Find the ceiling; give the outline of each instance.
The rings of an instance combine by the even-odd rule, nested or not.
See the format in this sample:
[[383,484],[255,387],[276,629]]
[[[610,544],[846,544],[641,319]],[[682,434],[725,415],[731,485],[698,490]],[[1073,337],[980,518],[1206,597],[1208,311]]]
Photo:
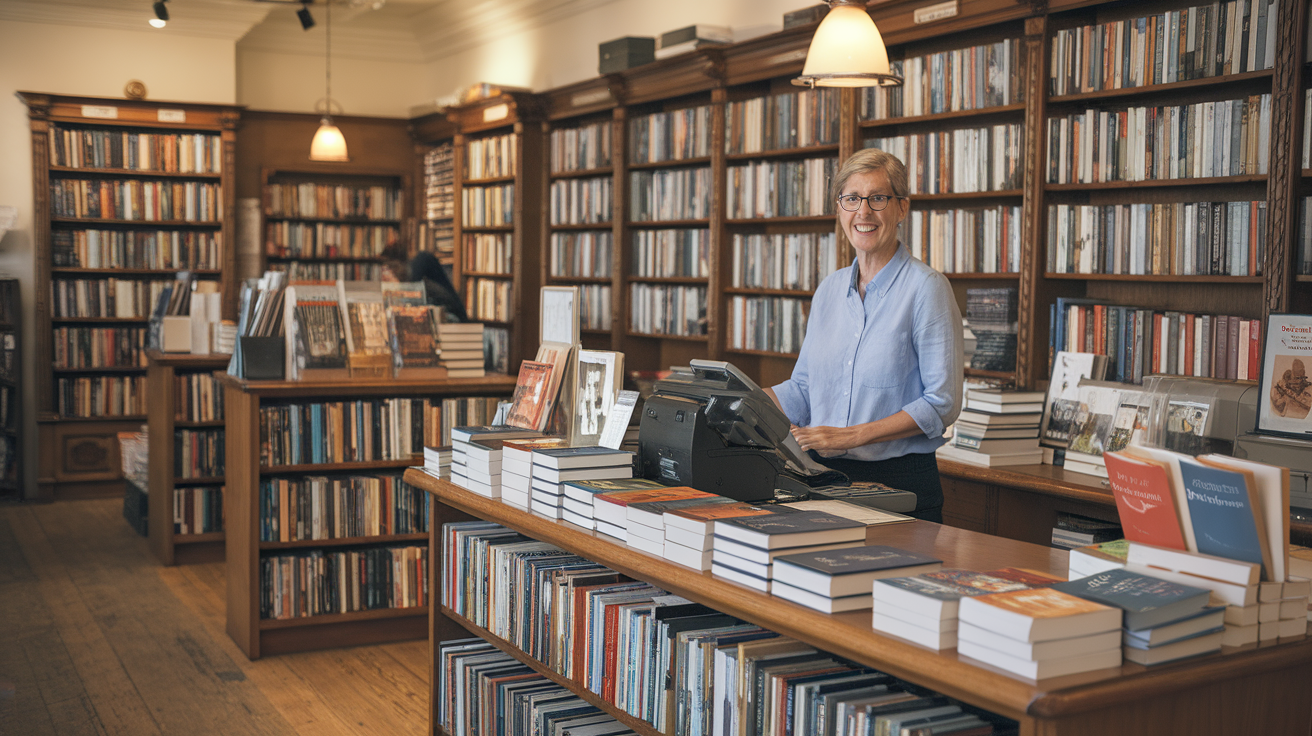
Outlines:
[[[612,0],[382,0],[332,0],[333,56],[418,63],[440,59],[507,35],[535,28],[616,1]],[[166,28],[156,32],[147,25],[153,0],[0,0],[0,20],[6,20],[142,31],[230,39],[237,43],[238,48],[315,56],[323,54],[327,11],[326,0],[313,0],[310,7],[317,24],[309,32],[302,29],[295,13],[300,6],[298,0],[168,0],[170,20]]]

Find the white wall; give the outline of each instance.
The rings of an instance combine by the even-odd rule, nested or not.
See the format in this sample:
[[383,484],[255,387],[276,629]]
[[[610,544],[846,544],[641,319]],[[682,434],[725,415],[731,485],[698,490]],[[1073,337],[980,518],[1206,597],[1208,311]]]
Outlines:
[[[239,42],[236,60],[237,102],[253,110],[291,112],[315,112],[315,102],[324,97],[325,87],[324,58],[240,48]],[[342,58],[335,52],[332,67],[332,96],[342,107],[342,113],[349,115],[407,117],[425,76],[423,64]]]
[[137,32],[0,21],[0,203],[18,207],[17,227],[0,241],[0,271],[20,277],[24,306],[23,381],[29,390],[24,397],[26,424],[24,439],[29,493],[35,493],[36,463],[35,403],[32,398],[34,352],[32,314],[35,290],[50,288],[33,282],[34,262],[32,220],[33,199],[30,130],[25,105],[12,94],[19,90],[122,98],[125,84],[133,78],[145,82],[151,99],[229,103],[235,101],[234,43],[210,38],[186,38],[150,32],[149,27]]

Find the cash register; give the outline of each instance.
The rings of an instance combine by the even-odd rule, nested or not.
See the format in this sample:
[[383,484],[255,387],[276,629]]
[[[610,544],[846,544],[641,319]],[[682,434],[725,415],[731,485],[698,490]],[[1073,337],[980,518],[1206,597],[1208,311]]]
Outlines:
[[[682,485],[743,501],[758,502],[775,499],[777,490],[803,497],[837,497],[829,491],[851,485],[846,475],[815,462],[800,446],[791,434],[791,423],[764,391],[732,364],[723,361],[693,360],[687,368],[676,368],[668,377],[656,382],[653,393],[643,404],[639,433],[639,453],[645,476],[666,483]],[[892,511],[910,511],[916,506],[914,493],[886,489],[875,498],[863,498],[864,504]]]

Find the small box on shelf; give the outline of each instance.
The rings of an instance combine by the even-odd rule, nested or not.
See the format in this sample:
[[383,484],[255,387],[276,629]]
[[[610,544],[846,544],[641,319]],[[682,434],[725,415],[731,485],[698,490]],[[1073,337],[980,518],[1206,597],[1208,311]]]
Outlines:
[[655,37],[636,37],[628,36],[599,44],[599,74],[605,74],[617,72],[655,61]]

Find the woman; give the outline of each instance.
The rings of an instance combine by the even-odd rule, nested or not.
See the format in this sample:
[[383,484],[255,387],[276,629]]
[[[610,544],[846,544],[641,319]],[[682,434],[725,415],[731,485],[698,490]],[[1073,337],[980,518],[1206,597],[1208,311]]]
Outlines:
[[829,275],[815,291],[806,335],[791,379],[767,390],[794,425],[793,434],[803,448],[819,455],[823,463],[858,481],[874,481],[916,493],[918,501],[914,517],[941,522],[942,492],[934,451],[944,443],[943,430],[955,420],[961,408],[963,372],[962,320],[948,279],[912,256],[898,240],[897,227],[910,211],[906,170],[900,159],[874,148],[853,155],[836,174],[832,191],[838,202],[838,220],[857,254],[852,265]]

